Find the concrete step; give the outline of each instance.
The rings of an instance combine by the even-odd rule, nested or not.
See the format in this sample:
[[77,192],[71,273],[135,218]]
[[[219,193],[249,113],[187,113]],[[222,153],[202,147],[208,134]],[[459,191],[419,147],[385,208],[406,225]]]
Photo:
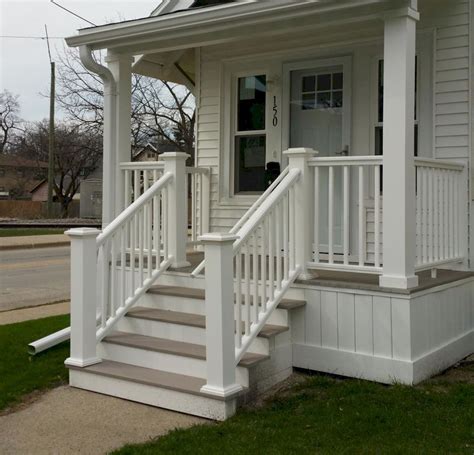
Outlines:
[[204,393],[199,390],[205,384],[205,380],[201,378],[141,367],[119,362],[105,360],[100,363],[83,368],[70,367],[70,382],[72,386],[131,400],[212,419],[222,420],[232,415],[235,411],[237,397],[246,391],[244,390],[225,399]]

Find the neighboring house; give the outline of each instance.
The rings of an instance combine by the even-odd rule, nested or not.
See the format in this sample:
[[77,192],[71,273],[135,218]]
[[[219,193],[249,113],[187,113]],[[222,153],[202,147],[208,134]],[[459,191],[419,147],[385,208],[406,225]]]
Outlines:
[[[105,91],[103,234],[88,230],[72,230],[72,326],[70,382],[73,386],[215,419],[227,419],[241,402],[251,400],[275,383],[284,380],[295,367],[389,383],[415,384],[460,360],[474,350],[474,230],[472,201],[474,4],[472,0],[337,0],[318,1],[288,0],[223,2],[166,0],[147,18],[88,28],[67,39],[69,46],[80,47],[83,65],[103,78]],[[130,161],[130,72],[187,85],[197,99],[195,168],[185,169],[185,154],[164,153],[161,166],[147,163],[122,164]],[[187,245],[185,173],[192,174],[192,237]],[[281,164],[282,173],[269,189],[265,168],[270,161]],[[96,64],[91,50],[107,50],[107,67]],[[152,184],[140,188],[140,172],[153,174]],[[205,262],[197,267],[205,250]]]
[[[36,201],[43,202],[47,202],[48,198],[48,179],[44,179],[37,183],[30,191],[31,196],[31,200]],[[80,190],[76,192],[72,200],[80,200]],[[53,190],[53,202],[57,202],[57,196],[55,196]],[[71,180],[66,178],[65,183]],[[56,177],[56,182],[58,182],[58,177]]]
[[30,190],[38,184],[47,174],[48,165],[47,163],[24,159],[15,156],[3,155],[0,158],[0,199],[31,199]]

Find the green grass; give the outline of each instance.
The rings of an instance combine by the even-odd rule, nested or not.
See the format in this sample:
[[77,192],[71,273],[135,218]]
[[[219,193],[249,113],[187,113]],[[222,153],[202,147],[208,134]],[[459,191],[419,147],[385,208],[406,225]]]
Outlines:
[[328,454],[385,454],[474,453],[474,385],[465,383],[431,383],[413,388],[404,386],[388,386],[357,380],[344,380],[323,376],[313,376],[302,384],[293,386],[278,397],[272,399],[259,408],[243,410],[224,423],[200,425],[186,430],[177,430],[159,439],[145,444],[125,447],[113,453],[122,455],[167,454],[305,454],[321,453]]
[[67,371],[64,365],[64,361],[67,357],[69,352],[69,343],[64,343],[35,356],[30,356],[27,351],[27,344],[62,328],[69,326],[69,315],[64,315],[0,326],[0,411],[22,401],[25,396],[35,391],[51,388],[67,380]]
[[0,237],[8,237],[25,236],[42,235],[63,234],[66,229],[60,228],[0,228]]

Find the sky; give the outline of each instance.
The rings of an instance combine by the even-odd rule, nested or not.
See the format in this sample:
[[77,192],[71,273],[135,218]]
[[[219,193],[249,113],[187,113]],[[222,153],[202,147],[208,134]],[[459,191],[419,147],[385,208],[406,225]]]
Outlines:
[[[61,53],[66,45],[62,38],[76,34],[77,29],[91,26],[86,22],[82,21],[51,3],[50,0],[0,0],[0,91],[6,89],[19,96],[21,111],[20,115],[24,120],[31,121],[41,120],[49,116],[49,99],[41,94],[49,94],[50,76],[50,66],[46,43],[44,39],[14,38],[10,37],[45,37],[44,25],[47,24],[49,36],[53,38],[50,42],[53,60]],[[161,0],[56,0],[56,2],[98,25],[119,20],[147,17]]]

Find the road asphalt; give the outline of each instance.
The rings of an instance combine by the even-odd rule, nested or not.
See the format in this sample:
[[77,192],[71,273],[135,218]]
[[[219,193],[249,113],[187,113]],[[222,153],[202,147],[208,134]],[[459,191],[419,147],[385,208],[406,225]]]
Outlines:
[[0,250],[0,312],[20,308],[37,306],[49,303],[70,300],[70,246],[57,246],[55,247]]

